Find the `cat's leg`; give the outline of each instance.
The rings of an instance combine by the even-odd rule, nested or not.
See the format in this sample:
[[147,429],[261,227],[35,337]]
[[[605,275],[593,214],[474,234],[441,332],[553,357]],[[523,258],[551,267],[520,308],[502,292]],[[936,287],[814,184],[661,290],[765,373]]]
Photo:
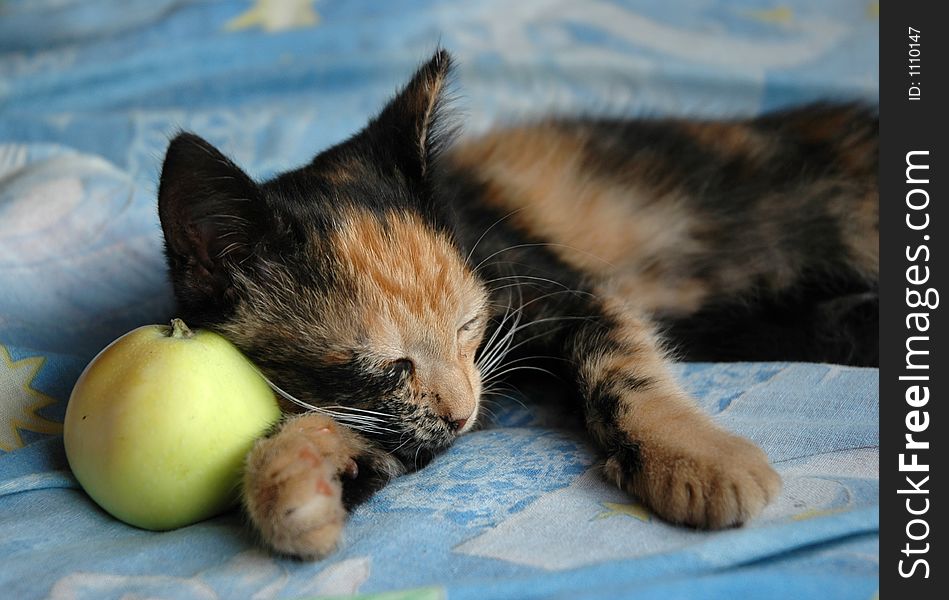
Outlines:
[[699,527],[718,528],[741,524],[757,515],[779,492],[782,482],[763,451],[750,441],[718,427],[677,384],[667,371],[666,359],[659,347],[651,324],[620,301],[601,300],[597,316],[574,329],[566,340],[566,353],[573,366],[582,399],[587,427],[607,455],[604,469],[607,477],[648,504],[658,515],[667,520]]
[[333,551],[339,542],[347,515],[347,508],[364,499],[386,482],[396,469],[393,459],[370,447],[362,437],[318,413],[288,418],[274,435],[258,440],[247,457],[243,483],[243,498],[246,511],[253,525],[266,544],[278,552],[307,559],[321,558]]

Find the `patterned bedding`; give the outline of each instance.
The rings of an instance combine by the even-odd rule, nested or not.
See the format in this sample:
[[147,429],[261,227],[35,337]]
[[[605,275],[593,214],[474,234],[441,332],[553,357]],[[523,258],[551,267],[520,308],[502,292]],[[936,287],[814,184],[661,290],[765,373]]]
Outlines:
[[7,598],[307,598],[358,593],[372,598],[831,597],[872,598],[878,574],[878,371],[799,363],[697,364],[678,366],[684,383],[719,422],[761,444],[785,479],[785,491],[761,518],[744,528],[712,533],[670,527],[599,478],[595,452],[568,416],[543,405],[544,388],[526,393],[523,402],[497,401],[489,427],[467,436],[423,471],[401,478],[354,513],[341,550],[322,562],[306,563],[273,557],[259,549],[237,513],[164,534],[137,530],[108,517],[82,493],[66,466],[60,433],[68,393],[83,366],[107,342],[139,324],[168,321],[174,309],[165,275],[154,198],[158,171],[166,142],[177,129],[195,130],[260,178],[295,165],[356,130],[439,42],[458,58],[457,106],[467,132],[541,113],[744,115],[820,97],[877,100],[878,3],[864,0],[590,0],[583,2],[508,0],[370,2],[295,0],[0,0],[0,596]]

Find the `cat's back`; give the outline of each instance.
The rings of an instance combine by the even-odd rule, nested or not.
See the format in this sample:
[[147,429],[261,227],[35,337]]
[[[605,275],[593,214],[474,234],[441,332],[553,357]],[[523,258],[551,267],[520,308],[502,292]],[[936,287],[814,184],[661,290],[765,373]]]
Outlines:
[[554,119],[498,130],[458,143],[447,155],[449,168],[476,182],[477,198],[465,200],[484,203],[530,239],[551,243],[560,258],[586,272],[625,281],[645,303],[658,309],[672,305],[695,308],[711,295],[735,293],[750,285],[788,286],[802,270],[820,266],[835,255],[864,275],[874,277],[877,267],[878,192],[876,187],[878,119],[872,110],[861,106],[819,104],[750,119],[722,121],[675,119]]

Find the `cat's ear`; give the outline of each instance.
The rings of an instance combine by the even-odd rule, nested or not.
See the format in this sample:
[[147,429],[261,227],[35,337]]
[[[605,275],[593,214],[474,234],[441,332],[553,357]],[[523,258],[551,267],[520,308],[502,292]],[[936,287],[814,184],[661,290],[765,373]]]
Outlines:
[[231,289],[233,270],[250,258],[256,235],[266,219],[257,185],[238,167],[207,141],[193,134],[183,132],[173,139],[168,148],[161,173],[158,197],[159,212],[171,274],[179,300],[193,308],[210,308],[228,300]]
[[445,123],[446,92],[452,72],[452,57],[445,49],[438,49],[430,60],[419,68],[408,84],[390,101],[380,114],[370,125],[369,130],[375,135],[384,138],[382,142],[393,155],[405,175],[410,178],[424,178],[440,150],[449,140],[451,134]]

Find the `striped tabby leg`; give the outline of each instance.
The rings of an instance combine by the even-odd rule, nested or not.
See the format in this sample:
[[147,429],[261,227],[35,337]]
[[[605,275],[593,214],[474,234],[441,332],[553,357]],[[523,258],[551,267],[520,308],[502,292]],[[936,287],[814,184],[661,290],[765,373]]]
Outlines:
[[566,351],[575,365],[588,428],[607,454],[605,472],[617,485],[640,498],[665,520],[699,527],[716,528],[738,525],[756,516],[779,492],[781,483],[763,451],[746,439],[728,432],[715,425],[676,384],[667,372],[650,325],[620,303],[607,301],[600,319],[586,323],[569,337]]

